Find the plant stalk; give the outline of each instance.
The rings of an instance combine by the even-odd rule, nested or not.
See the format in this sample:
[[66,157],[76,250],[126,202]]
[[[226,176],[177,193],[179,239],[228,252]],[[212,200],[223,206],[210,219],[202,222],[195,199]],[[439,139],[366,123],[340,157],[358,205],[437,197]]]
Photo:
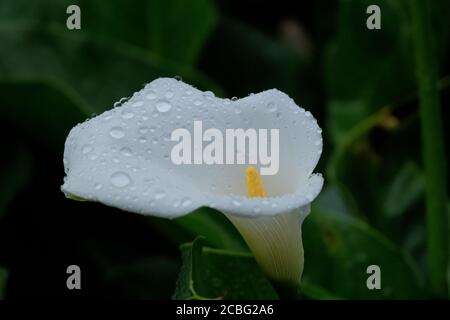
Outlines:
[[428,6],[431,1],[421,0],[410,0],[413,31],[413,37],[415,49],[416,73],[420,104],[421,131],[422,139],[422,153],[425,169],[426,193],[426,218],[429,276],[433,291],[438,295],[443,297],[447,295],[446,275],[449,255],[448,234],[447,192],[445,150],[440,101],[438,92],[437,69],[437,60],[434,48],[434,34],[432,29],[430,12]]

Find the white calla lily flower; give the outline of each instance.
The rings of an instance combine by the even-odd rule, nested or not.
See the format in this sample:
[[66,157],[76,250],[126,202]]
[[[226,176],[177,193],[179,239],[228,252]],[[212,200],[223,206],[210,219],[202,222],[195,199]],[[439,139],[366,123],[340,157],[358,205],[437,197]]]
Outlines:
[[[310,211],[310,204],[319,193],[323,184],[322,175],[312,173],[322,153],[321,130],[311,114],[298,106],[286,94],[274,89],[236,100],[216,98],[211,92],[203,92],[178,80],[167,78],[161,78],[152,82],[136,93],[125,103],[74,127],[66,140],[64,158],[66,175],[62,189],[68,198],[96,201],[128,211],[160,217],[173,218],[185,215],[203,206],[212,207],[224,213],[238,229],[246,241],[262,269],[273,282],[283,284],[298,284],[303,268],[303,249],[301,237],[301,223]],[[277,174],[263,176],[264,184],[255,167],[244,164],[175,164],[171,157],[174,144],[172,133],[181,127],[191,131],[195,121],[202,121],[203,131],[213,128],[223,132],[227,129],[279,129],[279,166]],[[256,167],[263,167],[259,162]]]

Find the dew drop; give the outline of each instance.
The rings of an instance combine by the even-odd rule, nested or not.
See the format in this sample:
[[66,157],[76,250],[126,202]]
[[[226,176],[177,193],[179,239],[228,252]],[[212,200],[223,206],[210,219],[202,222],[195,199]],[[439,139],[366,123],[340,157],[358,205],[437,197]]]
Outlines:
[[146,143],[147,141],[148,140],[144,137],[141,137],[137,140],[141,143]]
[[124,97],[119,100],[120,101],[115,102],[113,106],[114,106],[114,108],[118,107],[128,100],[128,97]]
[[168,101],[164,100],[158,100],[160,101],[156,102],[156,108],[159,112],[164,113],[169,111],[172,107],[172,106]]
[[272,113],[277,111],[277,108],[274,102],[270,102],[267,104],[267,108],[268,112]]
[[90,145],[84,145],[82,148],[82,153],[85,154],[86,154],[92,151],[93,149],[94,148]]
[[165,98],[170,99],[174,96],[174,93],[170,90],[168,90],[165,95]]
[[191,205],[192,201],[190,200],[192,199],[187,198],[183,199],[183,200],[181,204],[183,207],[187,207]]
[[233,201],[232,199],[232,204],[237,207],[239,207],[241,205],[240,201],[234,199]]
[[103,186],[99,183],[96,183],[94,187],[95,187],[96,190],[100,190],[102,187]]
[[204,103],[200,100],[195,100],[194,103],[195,106],[200,106]]
[[127,148],[128,147],[123,147],[120,151],[120,152],[122,155],[127,157],[132,156],[132,152],[131,149]]
[[130,119],[134,117],[134,113],[127,111],[123,111],[121,115],[123,119]]
[[142,134],[146,134],[148,131],[148,127],[144,126],[142,126],[139,128],[139,132]]
[[214,93],[211,91],[205,91],[203,94],[204,98],[205,96],[206,98],[211,100],[212,99],[215,97]]
[[154,100],[156,97],[156,95],[154,91],[151,91],[150,93],[146,95],[146,99],[150,100]]
[[133,102],[132,107],[138,107],[143,106],[144,102],[142,101],[138,101],[134,103]]
[[128,174],[127,174],[124,172],[117,172],[113,174],[112,173],[110,180],[112,185],[113,185],[120,188],[124,187],[130,184],[131,180],[131,179]]
[[155,201],[156,200],[163,199],[166,195],[164,191],[162,190],[157,190],[154,196]]
[[124,130],[120,127],[112,127],[110,131],[110,136],[116,139],[119,139],[124,137],[125,135]]

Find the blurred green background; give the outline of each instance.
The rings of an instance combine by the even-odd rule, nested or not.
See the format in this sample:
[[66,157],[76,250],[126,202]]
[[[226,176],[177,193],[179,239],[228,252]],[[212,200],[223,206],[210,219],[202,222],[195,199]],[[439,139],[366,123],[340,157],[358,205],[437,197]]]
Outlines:
[[[425,178],[421,144],[419,104],[414,56],[413,31],[408,1],[380,0],[260,1],[156,0],[152,1],[48,0],[1,0],[0,6],[0,298],[36,297],[73,298],[172,298],[186,298],[195,293],[182,285],[194,279],[196,295],[212,298],[271,298],[277,297],[249,254],[225,255],[230,251],[240,252],[248,250],[230,223],[210,209],[204,209],[182,218],[170,221],[127,213],[95,203],[81,203],[65,199],[60,187],[64,175],[62,157],[65,138],[75,124],[112,107],[115,101],[132,94],[157,77],[179,77],[203,90],[213,90],[218,96],[239,97],[271,88],[282,90],[315,116],[323,130],[324,152],[316,172],[324,172],[326,184],[304,224],[305,268],[302,284],[302,297],[309,299],[373,299],[446,298],[445,294],[432,290],[427,259],[425,212]],[[433,32],[428,35],[436,44],[435,60],[429,63],[437,66],[444,127],[444,144],[448,160],[450,80],[450,1],[430,1]],[[66,290],[66,267],[72,264],[80,265],[82,272],[82,290]],[[366,268],[372,264],[380,265],[382,273],[382,290],[368,290]],[[66,9],[72,3],[81,7],[81,30],[68,31]],[[380,5],[382,30],[368,30],[366,8],[372,4]],[[183,260],[178,246],[192,241],[201,234],[205,240],[182,246]],[[184,260],[177,289],[176,282]]]

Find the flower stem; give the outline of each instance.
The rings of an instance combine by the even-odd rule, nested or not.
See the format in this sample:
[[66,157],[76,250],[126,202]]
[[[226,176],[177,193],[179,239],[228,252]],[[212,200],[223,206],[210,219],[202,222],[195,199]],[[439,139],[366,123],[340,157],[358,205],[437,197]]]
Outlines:
[[434,50],[433,33],[428,5],[431,2],[424,0],[410,0],[411,8],[415,50],[416,66],[416,72],[420,102],[420,111],[423,151],[423,158],[425,167],[426,191],[426,215],[428,260],[431,284],[435,293],[443,296],[447,294],[446,272],[449,254],[448,240],[447,236],[448,230],[447,195],[445,149],[437,79],[437,64]]

